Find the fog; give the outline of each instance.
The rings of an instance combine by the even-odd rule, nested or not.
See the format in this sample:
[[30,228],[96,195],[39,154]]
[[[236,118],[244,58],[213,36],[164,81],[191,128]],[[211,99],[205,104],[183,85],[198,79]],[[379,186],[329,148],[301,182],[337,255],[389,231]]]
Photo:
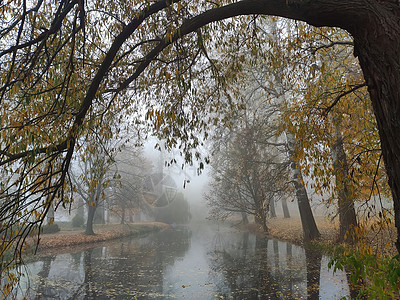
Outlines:
[[[185,164],[183,159],[180,155],[178,149],[174,149],[170,151],[164,150],[158,150],[154,148],[157,143],[161,143],[154,139],[149,139],[144,145],[144,155],[147,160],[152,163],[153,168],[153,172],[157,172],[162,167],[163,172],[171,176],[174,180],[177,186],[178,192],[182,192],[190,205],[191,217],[192,215],[191,222],[197,222],[206,220],[208,213],[208,208],[203,194],[207,191],[211,178],[210,180],[209,172],[210,166],[206,164],[204,170],[198,172],[198,166],[195,161],[193,166]],[[168,166],[168,162],[169,162],[175,158],[176,162]],[[201,153],[205,154],[206,150],[203,148]]]
[[[203,171],[198,172],[198,163],[195,161],[193,166],[184,163],[183,159],[179,154],[179,150],[175,149],[168,151],[155,149],[155,144],[163,144],[155,139],[150,139],[144,145],[144,156],[152,163],[154,173],[163,166],[163,172],[170,175],[176,183],[178,188],[178,192],[182,192],[189,203],[192,216],[191,222],[205,221],[209,217],[209,208],[206,202],[205,193],[209,191],[212,179],[210,175],[211,165],[206,163]],[[321,196],[314,194],[313,190],[307,187],[313,212],[317,216],[326,216],[332,211],[327,211],[326,205],[323,204]],[[299,217],[297,201],[292,193],[287,199],[288,209],[292,217]],[[280,201],[275,203],[276,213],[278,217],[283,217],[283,209]],[[210,141],[205,141],[205,146],[199,150],[203,156],[207,156],[207,144]],[[174,159],[176,163],[169,165],[167,163]],[[211,163],[215,157],[210,156]],[[251,221],[254,218],[250,217]]]

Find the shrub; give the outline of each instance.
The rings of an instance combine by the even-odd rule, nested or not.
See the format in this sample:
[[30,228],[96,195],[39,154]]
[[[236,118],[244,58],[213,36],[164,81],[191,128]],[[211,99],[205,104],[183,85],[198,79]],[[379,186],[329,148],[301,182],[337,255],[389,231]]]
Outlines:
[[54,223],[53,224],[49,224],[42,227],[42,233],[45,234],[55,233],[60,231],[60,229],[58,225]]
[[360,285],[360,290],[357,299],[397,299],[398,293],[398,286],[400,275],[400,264],[399,255],[392,257],[388,256],[386,257],[377,255],[368,250],[362,251],[356,249],[348,251],[331,259],[328,266],[333,268],[334,272],[338,269],[343,271],[346,266],[351,272],[351,281],[354,286]]
[[73,217],[72,222],[72,227],[77,228],[82,227],[84,225],[84,221],[85,221],[82,213],[78,213]]

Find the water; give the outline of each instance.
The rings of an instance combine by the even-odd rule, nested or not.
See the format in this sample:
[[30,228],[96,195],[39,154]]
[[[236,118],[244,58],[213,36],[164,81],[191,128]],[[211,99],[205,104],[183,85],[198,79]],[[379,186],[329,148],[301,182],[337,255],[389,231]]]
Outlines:
[[334,273],[326,267],[330,259],[314,251],[310,251],[286,242],[263,238],[225,226],[198,224],[191,227],[178,227],[144,237],[113,241],[93,247],[55,255],[45,256],[27,265],[27,276],[21,286],[28,294],[28,299],[308,299],[339,299],[350,295],[345,272]]

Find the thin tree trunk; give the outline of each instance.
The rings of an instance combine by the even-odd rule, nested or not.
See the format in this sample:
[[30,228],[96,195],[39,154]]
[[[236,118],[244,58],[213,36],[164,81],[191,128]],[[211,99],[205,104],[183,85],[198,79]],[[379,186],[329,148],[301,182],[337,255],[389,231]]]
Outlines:
[[[53,223],[54,221],[55,214],[54,203],[51,203],[51,195],[49,195],[46,202],[49,204],[49,209],[46,216],[46,222],[48,225]],[[49,184],[50,187],[51,183],[51,178]]]
[[264,199],[261,196],[261,199],[258,199],[259,204],[258,207],[258,214],[257,212],[258,217],[260,220],[260,224],[262,225],[263,231],[268,232],[268,228],[266,222],[266,213],[267,213],[262,204]]
[[122,205],[121,208],[122,208],[121,219],[120,224],[124,224],[125,222],[125,205]]
[[102,190],[102,185],[101,183],[104,175],[103,174],[97,184],[95,194],[91,194],[90,200],[88,204],[88,214],[86,230],[85,234],[89,235],[93,235],[95,234],[93,230],[93,225],[96,214],[96,209],[98,205]]
[[269,204],[269,209],[270,217],[272,218],[276,218],[275,202],[273,199],[270,199]]
[[284,197],[281,201],[282,201],[282,206],[284,217],[285,218],[290,218],[290,213],[287,205],[287,201]]
[[340,120],[334,120],[335,124],[335,142],[332,148],[332,157],[334,170],[336,181],[336,186],[338,190],[338,196],[339,228],[339,238],[340,242],[346,241],[352,241],[355,237],[353,232],[355,227],[357,226],[357,222],[352,193],[350,189],[349,182],[348,166],[347,161],[346,154],[344,150],[343,141],[340,129]]
[[246,212],[241,212],[242,220],[243,224],[245,224],[245,225],[249,223],[248,218]]
[[[303,239],[307,242],[315,239],[321,237],[317,227],[311,208],[309,200],[298,161],[295,157],[295,151],[297,146],[297,142],[295,138],[292,133],[286,132],[287,145],[287,149],[291,162],[290,166],[291,170],[293,184],[294,186],[301,220],[303,232]],[[275,78],[277,85],[277,90],[280,98],[278,101],[281,105],[286,102],[285,95],[285,90],[284,85],[282,81],[282,74],[281,70],[278,70]],[[277,25],[273,22],[274,26]]]
[[97,204],[97,206],[94,221],[95,224],[105,224],[105,213],[104,202],[102,203],[96,202]]
[[88,214],[86,227],[85,234],[88,235],[95,235],[94,231],[93,230],[93,222],[95,214],[96,206],[93,206],[89,204],[88,207]]
[[55,213],[54,206],[55,205],[51,204],[47,214],[46,216],[46,220],[47,224],[50,224],[54,222]]
[[243,224],[248,224],[249,222],[247,214],[245,211],[246,205],[244,202],[243,198],[241,196],[239,192],[240,201],[242,208],[243,206],[243,211],[241,212],[242,220]]
[[296,143],[294,136],[290,133],[286,133],[287,141],[288,152],[291,159],[292,180],[295,188],[299,211],[302,224],[303,232],[303,238],[306,242],[321,237],[317,227],[311,208],[306,189],[304,183],[301,171],[297,161],[294,158]]
[[262,199],[258,192],[257,193],[254,200],[255,206],[255,222],[260,225],[262,226],[263,231],[268,232],[268,228],[266,224],[266,213],[262,205],[263,201],[262,203]]
[[253,171],[253,189],[254,189],[252,197],[253,197],[255,207],[256,219],[257,223],[260,224],[265,232],[268,232],[268,228],[266,222],[266,216],[268,212],[265,206],[265,196],[261,185],[259,181],[259,174],[256,168],[254,168]]

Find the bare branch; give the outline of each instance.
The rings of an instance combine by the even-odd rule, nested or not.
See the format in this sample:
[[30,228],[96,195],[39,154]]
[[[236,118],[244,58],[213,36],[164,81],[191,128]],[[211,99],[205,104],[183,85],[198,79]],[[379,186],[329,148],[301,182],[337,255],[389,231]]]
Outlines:
[[325,49],[334,47],[335,45],[339,45],[350,46],[354,47],[354,42],[352,41],[336,41],[328,44],[324,44],[317,47],[310,47],[312,48],[308,50],[310,50],[312,54],[314,54],[318,51],[322,49]]
[[333,102],[325,109],[324,114],[325,115],[327,115],[332,109],[340,100],[342,98],[347,95],[352,93],[361,88],[367,86],[367,83],[365,82],[357,85],[354,85],[351,89],[344,92],[337,96]]

